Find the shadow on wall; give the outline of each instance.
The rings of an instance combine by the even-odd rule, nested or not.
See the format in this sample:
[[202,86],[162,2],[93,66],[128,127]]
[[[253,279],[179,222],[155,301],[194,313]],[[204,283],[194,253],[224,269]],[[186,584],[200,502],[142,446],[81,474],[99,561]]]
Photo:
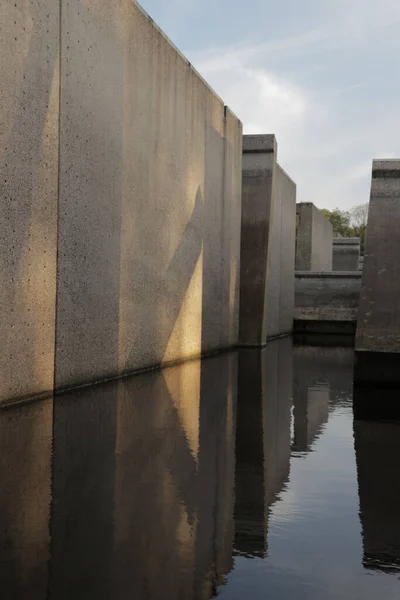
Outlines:
[[241,125],[160,33],[137,5],[121,0],[113,8],[99,0],[91,10],[79,0],[72,0],[63,9],[63,38],[66,50],[63,59],[62,149],[61,160],[56,368],[56,388],[63,388],[82,382],[105,378],[236,345],[238,313],[237,268],[239,259],[240,223]]
[[[54,404],[50,401],[22,406],[0,413],[2,446],[1,477],[5,492],[0,503],[0,522],[5,533],[0,552],[0,563],[3,567],[3,590],[5,597],[55,598],[116,599],[134,596],[139,599],[180,597],[205,600],[211,597],[232,567],[234,467],[237,379],[237,353],[232,353],[130,378],[57,395]],[[17,450],[14,439],[22,440]]]

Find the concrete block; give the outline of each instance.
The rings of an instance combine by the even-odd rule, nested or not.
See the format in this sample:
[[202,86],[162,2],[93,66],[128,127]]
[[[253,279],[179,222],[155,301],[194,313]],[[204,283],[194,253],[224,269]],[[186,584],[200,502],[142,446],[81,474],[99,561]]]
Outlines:
[[332,257],[333,227],[325,218],[321,212],[311,203],[299,203],[296,207],[296,216],[297,220],[296,227],[296,270],[301,271],[324,272],[332,271]]
[[294,308],[295,258],[296,205],[296,185],[284,171],[278,165],[277,174],[277,197],[281,204],[281,251],[280,274],[280,293],[279,316],[279,328],[278,335],[290,333],[293,329]]
[[79,0],[63,3],[62,40],[62,88],[59,235],[58,242],[56,386],[62,388],[82,382],[105,378],[235,345],[238,337],[238,295],[240,240],[242,126],[137,4],[127,0],[112,2],[102,0],[90,5]]
[[54,378],[54,355],[56,270],[59,91],[59,4],[49,0],[29,3],[24,0],[0,2],[1,35],[0,40],[0,210],[0,332],[1,336],[0,365],[0,402],[51,392]]
[[334,237],[333,242],[333,258],[332,269],[334,272],[339,271],[359,271],[360,251],[360,238],[344,238]]
[[240,313],[239,340],[241,345],[258,346],[265,344],[267,339],[267,307],[268,301],[267,280],[269,253],[271,245],[270,240],[274,198],[273,189],[277,166],[277,146],[275,136],[271,135],[264,136],[244,136],[243,151],[242,208],[240,270]]
[[295,321],[331,321],[356,323],[360,298],[361,280],[361,274],[357,271],[347,272],[320,273],[296,272],[295,281],[295,311],[294,315]]
[[371,198],[369,207],[368,230],[366,238],[360,302],[357,324],[355,381],[395,383],[400,383],[400,315],[399,311],[400,291],[400,265],[398,259],[400,252],[400,237],[398,224],[400,216],[400,160],[373,160]]

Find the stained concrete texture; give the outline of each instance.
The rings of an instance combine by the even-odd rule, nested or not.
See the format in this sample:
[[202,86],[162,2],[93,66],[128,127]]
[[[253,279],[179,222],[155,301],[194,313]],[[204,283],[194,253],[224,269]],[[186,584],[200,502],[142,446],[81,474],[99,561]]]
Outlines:
[[53,388],[55,317],[57,213],[59,82],[59,4],[49,0],[30,2],[23,0],[6,0],[0,3],[1,34],[0,39],[0,215],[0,327],[1,339],[0,362],[0,402],[47,392]]
[[291,332],[293,321],[294,293],[295,227],[296,186],[277,163],[277,145],[274,135],[253,135],[243,137],[243,174],[240,295],[240,344],[244,346],[264,346],[268,338]]
[[356,237],[352,238],[334,237],[333,242],[333,256],[332,269],[334,272],[339,271],[359,271],[360,251],[360,238]]
[[301,271],[324,272],[332,271],[332,257],[333,227],[325,218],[323,214],[311,203],[299,203],[296,207],[296,270]]
[[313,273],[305,272],[296,272],[295,281],[295,320],[330,321],[346,321],[356,323],[360,299],[361,281],[361,275],[358,271],[352,272]]
[[129,0],[87,2],[72,0],[62,3],[62,88],[59,219],[57,297],[56,387],[64,387],[168,362],[235,345],[238,339],[238,299],[241,193],[241,125],[137,4]]
[[[400,233],[398,224],[400,216],[400,160],[373,160],[372,181],[368,220],[368,229],[365,246],[359,315],[357,323],[356,352],[400,353],[400,315],[399,311],[400,293],[400,264],[398,258],[400,254]],[[400,381],[400,369],[396,370]]]

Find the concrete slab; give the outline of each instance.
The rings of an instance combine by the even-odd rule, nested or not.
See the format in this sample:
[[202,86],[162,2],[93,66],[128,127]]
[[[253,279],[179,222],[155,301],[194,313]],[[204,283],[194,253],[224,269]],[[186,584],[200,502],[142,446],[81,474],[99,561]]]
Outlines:
[[360,251],[360,238],[355,237],[353,238],[334,237],[333,242],[333,258],[332,269],[334,272],[339,271],[359,271]]
[[400,160],[373,160],[371,198],[369,207],[368,228],[365,249],[359,313],[357,323],[355,382],[378,382],[400,384],[400,314],[398,309],[400,298],[400,265],[398,259],[400,252],[400,239],[398,223],[400,216]]
[[333,227],[325,218],[321,212],[311,203],[298,203],[296,207],[296,271],[324,271],[322,272],[332,271],[332,257]]
[[62,86],[60,196],[57,294],[56,387],[62,388],[86,381],[101,379],[231,346],[237,343],[241,188],[241,125],[137,4],[128,0],[88,2],[73,0],[63,5],[62,40]]
[[52,392],[54,376],[54,356],[56,273],[59,91],[59,4],[49,0],[31,3],[24,0],[0,2],[0,19],[2,31],[0,39],[0,231],[0,331],[1,339],[0,362],[0,402]]

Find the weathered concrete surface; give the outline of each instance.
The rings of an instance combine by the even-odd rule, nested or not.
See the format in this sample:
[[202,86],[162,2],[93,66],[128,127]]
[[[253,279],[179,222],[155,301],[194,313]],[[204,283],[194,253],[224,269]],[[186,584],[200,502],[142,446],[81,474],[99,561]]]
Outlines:
[[274,207],[274,188],[277,165],[277,146],[275,136],[270,135],[243,136],[242,220],[241,227],[240,282],[240,325],[239,340],[241,345],[258,346],[266,343],[268,332],[267,326],[268,300],[267,280],[269,253],[271,246],[270,238]]
[[301,271],[324,272],[332,271],[332,257],[333,227],[325,218],[321,212],[311,203],[299,203],[296,207],[296,264],[296,270]]
[[4,0],[0,5],[1,34],[0,39],[0,246],[0,329],[1,339],[0,362],[0,402],[47,392],[53,388],[54,365],[55,302],[57,217],[58,138],[59,42],[59,4],[49,0],[30,2],[23,0]]
[[359,271],[360,251],[360,238],[355,237],[353,238],[334,237],[333,242],[333,258],[332,269],[334,272],[339,271]]
[[130,0],[84,2],[80,0],[63,2],[62,23],[62,83],[60,193],[57,294],[56,387],[61,388],[85,381],[104,378],[234,345],[238,338],[238,295],[241,193],[241,125],[141,9]]
[[290,333],[293,328],[294,300],[295,235],[296,221],[296,185],[288,176],[281,167],[277,165],[275,176],[273,211],[270,236],[271,236],[268,261],[267,288],[267,337],[270,338]]
[[[368,232],[366,237],[359,312],[357,321],[355,379],[356,383],[368,382],[391,384],[400,384],[400,315],[399,311],[400,291],[400,265],[398,259],[400,248],[400,238],[398,224],[400,213],[400,160],[373,160],[371,194],[368,221]],[[392,411],[392,401],[387,408]],[[359,402],[356,396],[355,404]]]
[[305,272],[296,272],[295,281],[295,321],[329,321],[356,322],[360,297],[361,279],[361,274],[357,271],[352,272],[311,273]]
[[398,223],[400,216],[400,160],[374,160],[373,165],[371,195],[368,219],[368,232],[365,244],[364,262],[359,315],[357,325],[356,350],[362,352],[385,352],[400,353],[400,264],[398,258],[400,254],[400,237]]

